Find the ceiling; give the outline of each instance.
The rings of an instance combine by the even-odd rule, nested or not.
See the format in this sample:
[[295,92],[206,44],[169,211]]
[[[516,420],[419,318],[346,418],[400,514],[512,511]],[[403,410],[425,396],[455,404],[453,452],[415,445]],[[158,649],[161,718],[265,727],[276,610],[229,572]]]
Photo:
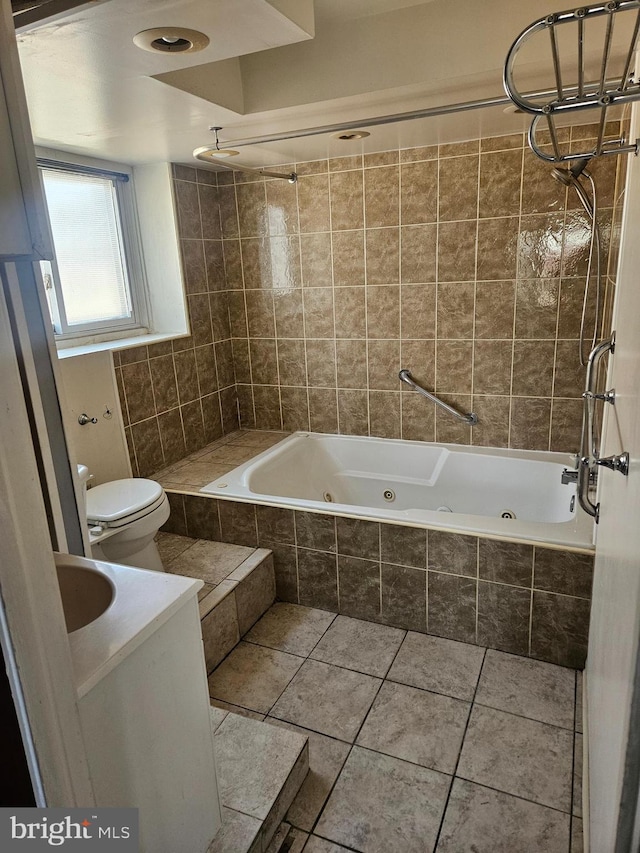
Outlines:
[[[130,164],[168,160],[193,164],[192,149],[213,143],[212,125],[221,125],[220,140],[239,149],[238,163],[257,167],[370,151],[454,141],[521,130],[528,126],[528,117],[505,112],[501,107],[373,127],[367,140],[345,143],[329,135],[243,146],[242,139],[340,122],[354,122],[388,114],[502,95],[503,62],[514,37],[532,21],[552,11],[551,0],[483,0],[480,13],[477,0],[107,0],[95,1],[18,30],[18,41],[34,135],[40,145]],[[209,46],[197,53],[149,53],[134,46],[132,37],[143,29],[177,25],[203,31],[210,39]],[[548,87],[552,82],[547,40],[522,54],[520,88]],[[596,58],[598,37],[587,48],[588,57]]]

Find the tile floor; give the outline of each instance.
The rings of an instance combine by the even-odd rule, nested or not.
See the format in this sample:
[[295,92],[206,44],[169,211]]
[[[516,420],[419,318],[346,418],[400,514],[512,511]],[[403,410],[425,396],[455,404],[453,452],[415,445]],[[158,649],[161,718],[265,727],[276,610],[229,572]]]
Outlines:
[[489,649],[383,626],[297,605],[276,603],[211,675],[209,681],[212,704],[309,735],[310,772],[284,819],[302,833],[310,833],[303,853],[433,853],[578,853],[583,850],[580,788],[581,736],[576,730],[576,671]]
[[200,603],[216,588],[232,577],[236,580],[234,574],[258,549],[208,540],[200,540],[180,535],[167,533],[160,531],[155,539],[165,570],[171,573],[203,580],[204,585],[198,594]]

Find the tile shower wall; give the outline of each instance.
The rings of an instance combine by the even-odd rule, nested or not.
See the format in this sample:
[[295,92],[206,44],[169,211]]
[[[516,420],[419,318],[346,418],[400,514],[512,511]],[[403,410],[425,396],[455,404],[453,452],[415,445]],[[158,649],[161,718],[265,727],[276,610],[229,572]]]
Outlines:
[[277,599],[415,631],[486,646],[581,669],[586,657],[594,555],[530,545],[496,541],[481,537],[393,525],[182,494],[171,494],[172,515],[164,529],[179,534],[267,548],[273,551]]
[[236,393],[228,309],[228,296],[223,260],[217,187],[215,172],[174,165],[174,191],[178,220],[184,280],[191,330],[191,336],[114,353],[116,375],[130,456],[134,475],[147,476],[172,463],[238,427]]
[[[583,382],[577,349],[590,231],[576,196],[551,178],[550,168],[529,151],[521,134],[467,142],[298,164],[298,184],[219,173],[221,231],[241,426],[249,428],[323,431],[534,449],[578,450]],[[401,367],[410,368],[415,378],[464,411],[476,410],[480,421],[473,429],[457,423],[414,392],[401,388],[397,375]],[[618,158],[604,158],[594,164],[607,267]],[[591,137],[593,125],[564,132],[565,141]]]

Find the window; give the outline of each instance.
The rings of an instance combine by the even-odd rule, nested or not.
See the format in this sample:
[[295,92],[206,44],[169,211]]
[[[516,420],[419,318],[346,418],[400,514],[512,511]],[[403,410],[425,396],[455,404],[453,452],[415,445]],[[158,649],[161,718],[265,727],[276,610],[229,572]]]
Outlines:
[[39,160],[55,251],[55,261],[42,264],[49,309],[56,336],[66,338],[121,332],[145,331],[146,316],[141,255],[137,234],[135,210],[128,174],[48,160]]

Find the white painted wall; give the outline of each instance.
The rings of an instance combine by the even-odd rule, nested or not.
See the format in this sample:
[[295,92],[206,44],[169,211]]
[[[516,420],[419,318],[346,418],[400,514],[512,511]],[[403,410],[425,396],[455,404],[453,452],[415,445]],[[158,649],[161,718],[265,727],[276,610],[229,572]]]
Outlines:
[[171,164],[164,162],[137,166],[132,169],[140,234],[148,292],[151,331],[155,334],[180,336],[189,333],[188,315],[181,268],[177,222],[172,185]]
[[[604,435],[604,456],[627,450],[631,454],[630,473],[626,478],[615,472],[602,470],[600,476],[601,519],[598,530],[589,648],[587,663],[587,694],[590,791],[590,853],[610,853],[630,847],[616,847],[617,828],[623,784],[634,676],[640,633],[640,426],[640,292],[637,282],[640,262],[640,159],[630,156],[614,323],[616,334],[616,350],[610,361],[609,388],[616,388],[615,409],[609,409]],[[640,135],[640,111],[636,103],[633,113],[631,139]]]
[[[111,352],[96,352],[63,359],[57,363],[63,387],[61,401],[71,455],[76,461],[86,465],[94,476],[93,485],[131,476],[131,471]],[[98,424],[79,425],[78,416],[83,413],[98,419]],[[112,413],[112,417],[105,417],[107,409]]]

